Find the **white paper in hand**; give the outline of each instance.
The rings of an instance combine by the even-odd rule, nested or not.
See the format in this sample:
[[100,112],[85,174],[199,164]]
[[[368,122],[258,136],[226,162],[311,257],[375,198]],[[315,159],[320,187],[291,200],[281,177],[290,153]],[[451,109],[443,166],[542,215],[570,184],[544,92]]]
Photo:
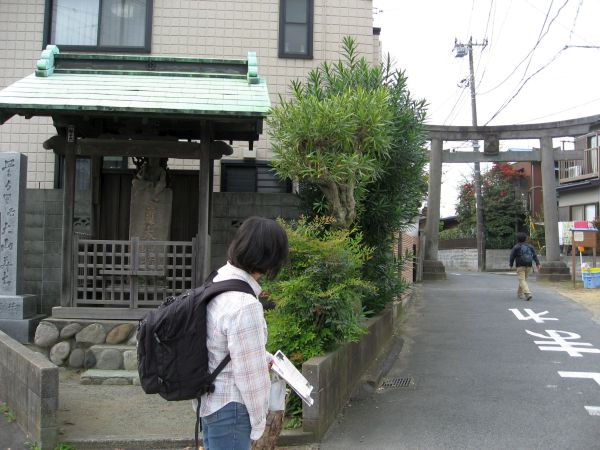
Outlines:
[[314,400],[310,397],[313,387],[308,381],[295,367],[279,349],[275,354],[273,360],[272,370],[285,380],[289,386],[293,389],[308,406],[312,406]]

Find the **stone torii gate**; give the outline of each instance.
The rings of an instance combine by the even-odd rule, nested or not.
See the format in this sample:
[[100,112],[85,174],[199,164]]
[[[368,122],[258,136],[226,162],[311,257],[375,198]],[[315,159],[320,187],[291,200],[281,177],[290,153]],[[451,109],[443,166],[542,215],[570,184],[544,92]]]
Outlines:
[[[568,279],[570,272],[565,263],[561,262],[558,231],[558,210],[554,161],[583,159],[583,151],[564,151],[552,147],[552,139],[562,137],[576,137],[590,132],[600,127],[600,115],[586,117],[564,121],[519,125],[495,126],[449,126],[431,125],[427,126],[428,138],[431,142],[428,207],[427,211],[425,249],[423,267],[423,279],[446,279],[444,264],[438,260],[439,231],[442,163],[504,162],[541,161],[542,184],[546,251],[546,261],[538,275],[540,279],[553,280]],[[529,152],[499,151],[499,140],[539,139],[540,147]],[[443,141],[464,141],[467,140],[484,140],[484,152],[467,151],[453,152],[443,150]]]

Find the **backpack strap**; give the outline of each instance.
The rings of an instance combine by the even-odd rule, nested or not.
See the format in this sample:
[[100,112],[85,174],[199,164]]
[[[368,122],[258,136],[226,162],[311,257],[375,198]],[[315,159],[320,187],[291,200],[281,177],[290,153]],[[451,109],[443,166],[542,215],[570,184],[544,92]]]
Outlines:
[[[213,281],[216,270],[210,277],[210,284],[206,288],[206,301],[207,303],[219,294],[226,292],[241,292],[249,294],[256,298],[256,294],[250,285],[246,282],[241,280],[235,279],[226,280],[218,282],[213,282]],[[209,382],[207,392],[211,394],[214,390],[214,386],[213,383],[217,376],[228,363],[231,359],[230,355],[228,354],[210,375],[207,381]]]
[[[256,297],[255,292],[247,282],[241,280],[233,279],[216,282],[213,281],[218,271],[213,271],[207,279],[208,285],[206,288],[206,301],[207,303],[221,293],[233,291],[246,293]],[[207,380],[208,388],[205,392],[199,392],[197,399],[196,419],[195,432],[195,448],[199,447],[199,430],[202,429],[200,417],[200,408],[201,396],[206,393],[210,393],[214,392],[214,381],[218,375],[230,361],[232,357],[228,354],[209,376]]]
[[221,293],[233,291],[246,293],[255,297],[257,297],[253,289],[247,282],[237,279],[232,279],[216,282],[213,281],[216,271],[211,274],[207,280],[208,284],[206,287],[206,293],[205,295],[207,304],[213,298]]
[[[213,281],[216,271],[209,276],[208,281],[204,295],[206,303],[210,302],[213,298],[222,293],[227,292],[242,292],[257,297],[252,287],[247,282],[237,279],[233,279],[216,282]],[[214,381],[218,375],[224,368],[228,364],[231,359],[229,353],[219,364],[207,379],[207,388],[198,394],[198,400],[202,394],[214,392]]]

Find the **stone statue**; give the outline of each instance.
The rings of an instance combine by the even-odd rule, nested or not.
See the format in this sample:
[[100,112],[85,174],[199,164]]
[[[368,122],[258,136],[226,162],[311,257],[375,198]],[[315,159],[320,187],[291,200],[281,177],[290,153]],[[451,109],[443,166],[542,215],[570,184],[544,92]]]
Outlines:
[[167,177],[166,158],[135,158],[134,162],[139,169],[132,183],[129,233],[130,238],[135,237],[145,240],[165,241],[169,239],[172,204],[172,191],[167,185]]

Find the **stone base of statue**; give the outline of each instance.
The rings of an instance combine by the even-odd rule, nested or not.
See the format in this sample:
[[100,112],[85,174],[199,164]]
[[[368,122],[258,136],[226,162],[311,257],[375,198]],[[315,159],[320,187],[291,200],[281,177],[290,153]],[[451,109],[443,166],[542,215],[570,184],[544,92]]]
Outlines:
[[441,261],[437,260],[423,260],[423,271],[422,278],[424,281],[431,280],[446,280],[447,278],[444,265]]
[[537,275],[537,280],[552,281],[562,281],[571,279],[571,275],[569,267],[565,263],[561,261],[551,261],[543,263],[541,268]]
[[47,317],[44,315],[37,314],[37,307],[39,299],[36,295],[0,295],[0,329],[9,336],[21,343],[28,343],[33,341],[35,330],[42,318]]
[[165,188],[157,191],[156,187],[152,182],[136,179],[132,184],[129,237],[137,237],[141,240],[162,241],[169,240],[173,192],[170,188]]

